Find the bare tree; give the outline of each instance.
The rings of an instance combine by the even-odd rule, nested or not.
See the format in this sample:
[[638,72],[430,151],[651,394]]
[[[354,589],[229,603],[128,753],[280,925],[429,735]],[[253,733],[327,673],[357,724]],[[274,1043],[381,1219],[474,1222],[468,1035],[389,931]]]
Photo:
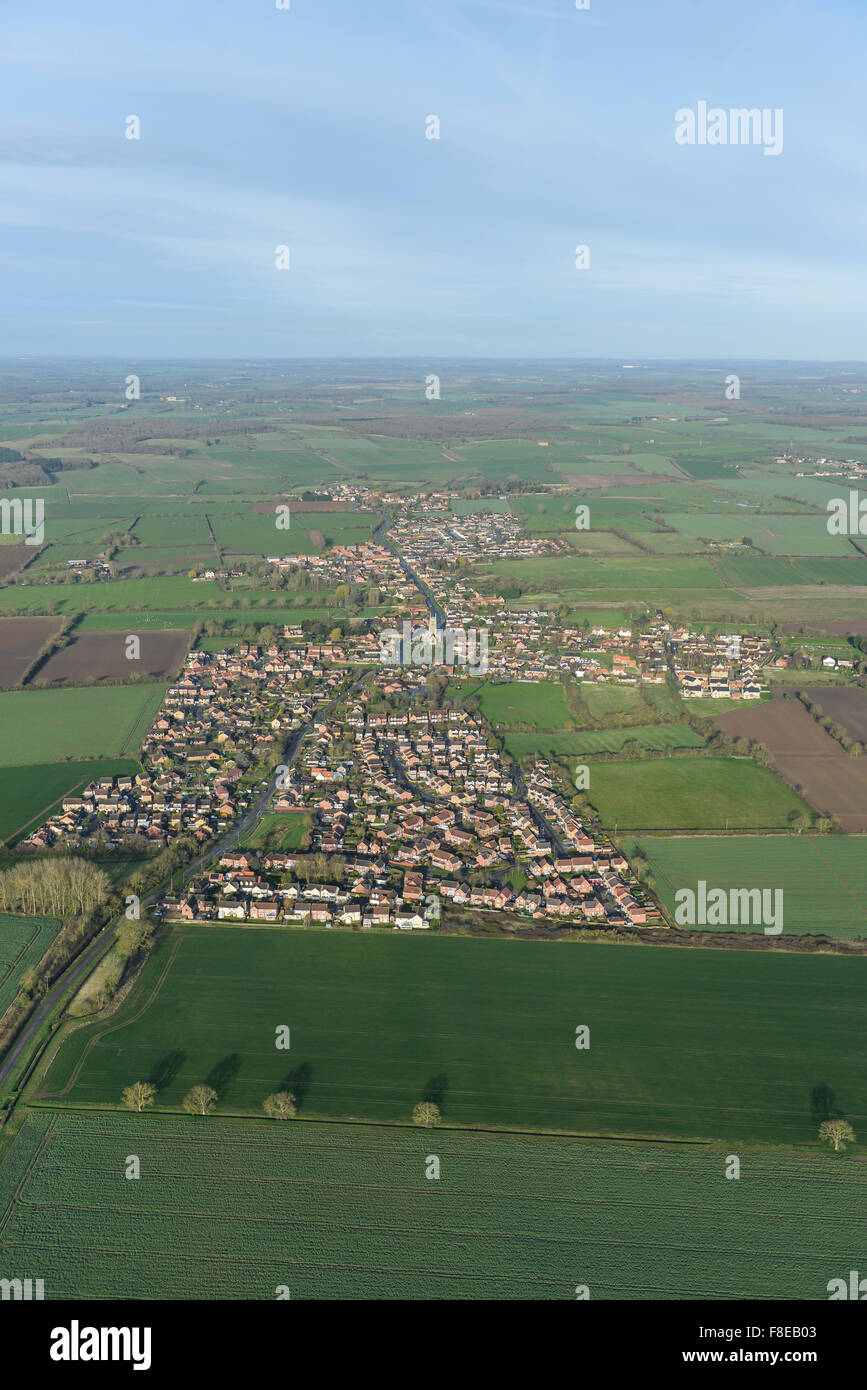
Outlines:
[[282,1091],[268,1096],[263,1103],[263,1109],[270,1118],[285,1120],[296,1118],[297,1110],[294,1094],[288,1091]]
[[439,1107],[434,1102],[421,1102],[415,1106],[412,1117],[414,1124],[424,1127],[433,1127],[440,1123],[441,1115]]
[[183,1109],[191,1114],[207,1115],[212,1111],[218,1099],[218,1094],[212,1087],[202,1084],[193,1087],[183,1100]]
[[153,1104],[156,1094],[155,1086],[146,1082],[135,1082],[123,1090],[121,1100],[124,1107],[133,1111],[140,1112],[147,1106]]
[[64,858],[40,859],[20,863],[0,874],[0,911],[19,912],[29,915],[39,914],[57,918],[73,916],[88,917],[102,907],[110,895],[111,887],[108,877],[99,867],[86,860],[65,856]]
[[853,1129],[847,1121],[840,1119],[830,1119],[825,1121],[820,1125],[818,1133],[820,1140],[831,1143],[836,1153],[844,1148],[846,1143],[854,1142],[855,1136]]

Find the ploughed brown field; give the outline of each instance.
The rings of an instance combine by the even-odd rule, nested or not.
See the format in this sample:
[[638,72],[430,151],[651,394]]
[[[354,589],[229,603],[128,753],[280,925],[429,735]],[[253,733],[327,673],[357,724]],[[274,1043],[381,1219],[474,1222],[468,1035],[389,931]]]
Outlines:
[[151,677],[158,680],[172,677],[179,671],[192,635],[183,629],[139,633],[140,660],[127,659],[126,646],[130,630],[112,632],[86,633],[74,639],[68,646],[53,654],[36,675],[33,685],[60,683],[77,684],[124,678]]
[[21,569],[27,561],[31,560],[37,551],[35,547],[22,544],[15,545],[0,545],[0,581]]
[[[33,660],[48,640],[62,625],[63,619],[55,616],[45,617],[15,617],[0,619],[0,687],[5,688],[17,685]],[[0,557],[4,549],[0,548]]]
[[[745,737],[765,743],[771,753],[776,770],[793,786],[802,790],[806,800],[820,812],[838,818],[845,831],[867,830],[867,757],[851,758],[810,715],[797,699],[792,695],[716,717],[714,722],[731,737]],[[816,696],[824,708],[829,689],[823,688]]]
[[867,743],[867,691],[860,688],[832,687],[806,687],[804,693],[812,702],[821,705],[823,714],[828,716],[835,722],[841,724],[852,739]]

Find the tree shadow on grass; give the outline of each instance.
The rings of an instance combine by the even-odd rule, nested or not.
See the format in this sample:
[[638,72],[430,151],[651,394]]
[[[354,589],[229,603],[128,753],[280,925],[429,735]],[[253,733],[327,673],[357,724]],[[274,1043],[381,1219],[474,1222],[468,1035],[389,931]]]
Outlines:
[[435,1104],[438,1108],[442,1109],[448,1089],[448,1077],[446,1073],[440,1073],[430,1078],[423,1089],[422,1098],[424,1102]]
[[235,1078],[241,1066],[241,1057],[236,1053],[228,1055],[216,1064],[206,1079],[206,1084],[214,1089],[221,1097],[231,1081]]
[[822,1083],[812,1088],[810,1099],[810,1112],[812,1120],[817,1125],[834,1118],[841,1118],[843,1113],[837,1105],[835,1093],[832,1088]]
[[296,1110],[300,1111],[303,1105],[311,1083],[313,1074],[312,1066],[308,1063],[302,1063],[287,1074],[280,1083],[280,1090],[290,1091],[295,1097]]
[[160,1091],[171,1085],[181,1067],[186,1060],[187,1055],[184,1051],[178,1050],[167,1055],[154,1066],[148,1078],[148,1082]]

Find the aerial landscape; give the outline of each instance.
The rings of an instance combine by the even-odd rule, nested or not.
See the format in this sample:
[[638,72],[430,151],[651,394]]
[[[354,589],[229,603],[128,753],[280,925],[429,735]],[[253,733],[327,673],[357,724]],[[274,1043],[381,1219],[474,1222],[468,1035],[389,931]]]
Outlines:
[[[118,153],[83,158],[80,190],[64,182],[77,148],[32,155],[55,212],[10,171],[22,205],[0,228],[9,327],[0,361],[0,1282],[3,1300],[366,1300],[820,1301],[862,1297],[867,1177],[867,365],[857,354],[859,300],[839,299],[812,352],[786,312],[728,296],[730,266],[702,333],[619,280],[560,299],[588,247],[565,244],[565,269],[521,294],[498,319],[503,264],[476,282],[435,263],[425,291],[400,256],[409,222],[350,288],[338,254],[334,295],[322,285],[314,210],[298,197],[296,243],[260,208],[259,248],[240,209],[230,257],[182,249],[180,171],[183,139],[154,111],[156,150],[148,164],[148,115],[141,121],[141,267],[122,288],[110,232],[84,185]],[[514,66],[525,35],[551,31],[531,63],[534,93],[565,79],[553,43],[567,16],[448,3],[453,42],[471,34]],[[239,83],[282,25],[296,25],[283,60],[298,74],[323,62],[324,32],[299,2],[256,16],[231,62]],[[761,151],[682,151],[672,129],[679,98],[665,105],[666,179],[685,157],[757,155],[743,181],[783,178],[782,113]],[[28,264],[56,216],[83,279],[52,269],[27,289]],[[151,33],[144,50],[154,72],[125,99],[105,80],[123,145],[168,49]],[[405,73],[390,98],[423,154],[441,135]],[[567,14],[602,60],[611,62],[603,3]],[[30,68],[24,8],[14,38],[26,111],[52,73]],[[423,160],[412,176],[430,205],[463,187]],[[241,156],[219,113],[212,152],[186,153],[192,169]],[[509,162],[501,151],[490,188],[468,192],[468,246]],[[323,175],[300,159],[280,171],[308,191]],[[394,5],[394,39],[417,51],[403,5]],[[346,151],[328,176],[360,197]],[[317,110],[313,77],[299,100],[309,123]],[[175,123],[196,119],[172,85]],[[103,120],[101,99],[81,113],[82,129]],[[181,50],[193,40],[190,16],[179,19]],[[486,66],[485,89],[514,81]],[[228,44],[238,16],[216,19]]]

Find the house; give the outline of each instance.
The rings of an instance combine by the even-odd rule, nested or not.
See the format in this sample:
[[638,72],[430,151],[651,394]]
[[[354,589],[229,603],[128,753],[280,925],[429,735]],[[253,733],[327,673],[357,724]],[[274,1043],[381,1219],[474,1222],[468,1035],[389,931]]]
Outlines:
[[280,903],[274,899],[264,899],[250,903],[249,920],[277,921],[280,917],[282,910]]
[[404,930],[415,930],[428,928],[429,924],[424,917],[417,913],[396,913],[394,919],[395,927]]

